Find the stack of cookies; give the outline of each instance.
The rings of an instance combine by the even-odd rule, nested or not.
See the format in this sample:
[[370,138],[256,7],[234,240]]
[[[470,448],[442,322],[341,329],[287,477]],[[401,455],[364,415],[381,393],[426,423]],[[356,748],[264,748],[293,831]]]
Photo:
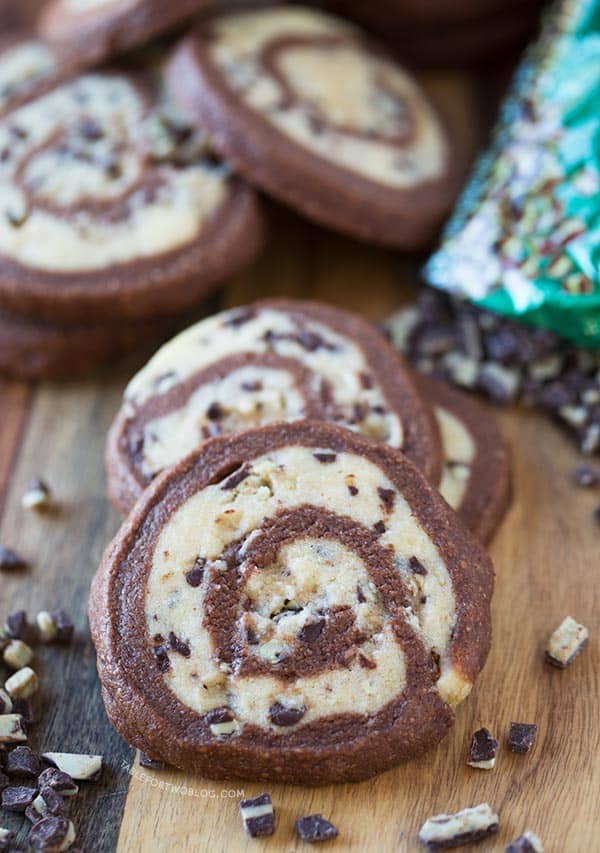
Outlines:
[[404,250],[428,246],[458,193],[466,165],[464,151],[413,77],[357,27],[311,7],[283,6],[206,11],[207,0],[182,0],[178,2],[50,0],[38,19],[38,35],[12,35],[0,44],[0,369],[26,378],[78,373],[151,337],[188,314],[220,283],[252,261],[265,240],[258,189],[316,222],[360,239]]
[[489,653],[493,569],[482,543],[489,541],[509,504],[510,482],[507,451],[494,422],[482,407],[432,379],[417,379],[383,336],[365,320],[338,308],[312,302],[269,300],[233,309],[202,320],[163,346],[129,384],[109,436],[106,457],[110,498],[127,519],[107,551],[92,585],[89,613],[107,713],[121,735],[151,758],[215,778],[244,778],[318,784],[365,779],[438,744],[452,725],[456,706],[466,698]]

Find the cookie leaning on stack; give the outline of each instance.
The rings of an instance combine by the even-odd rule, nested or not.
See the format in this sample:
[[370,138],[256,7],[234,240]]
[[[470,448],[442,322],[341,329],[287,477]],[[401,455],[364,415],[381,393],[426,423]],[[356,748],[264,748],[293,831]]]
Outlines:
[[154,758],[216,778],[237,777],[317,784],[364,779],[436,744],[452,724],[454,707],[465,698],[486,658],[490,639],[490,600],[494,575],[489,559],[449,507],[403,454],[356,432],[326,423],[302,421],[269,425],[212,440],[158,477],[145,493],[107,552],[92,587],[89,612],[106,708],[113,723],[126,740]]
[[428,404],[424,403],[402,361],[376,329],[356,315],[331,306],[308,302],[271,300],[224,312],[196,324],[165,345],[130,383],[110,433],[106,456],[110,495],[117,508],[127,513],[144,488],[156,475],[212,436],[278,420],[294,420],[309,417],[340,423],[401,449],[435,482],[439,480],[441,461],[438,430]]

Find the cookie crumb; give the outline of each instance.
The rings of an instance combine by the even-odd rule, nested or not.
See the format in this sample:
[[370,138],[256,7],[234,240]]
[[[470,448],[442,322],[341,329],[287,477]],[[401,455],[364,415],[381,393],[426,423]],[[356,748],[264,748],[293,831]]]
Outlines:
[[534,744],[538,728],[536,724],[521,723],[515,722],[511,722],[508,740],[508,744],[511,750],[518,754],[525,754],[529,752]]
[[35,478],[29,484],[21,499],[21,504],[23,508],[41,511],[48,509],[52,502],[52,493],[50,488],[45,481],[39,478]]
[[275,813],[269,793],[265,793],[254,798],[249,799],[245,799],[240,802],[240,812],[242,817],[244,828],[248,835],[253,838],[273,835],[275,828]]
[[494,739],[488,729],[482,728],[473,733],[469,754],[468,765],[476,768],[488,770],[494,768],[498,749],[498,741]]
[[545,652],[546,660],[552,665],[563,669],[570,665],[586,646],[589,638],[589,633],[586,627],[578,623],[568,615],[550,637]]
[[303,816],[295,821],[295,827],[297,835],[304,841],[311,843],[315,843],[322,842],[337,837],[339,832],[336,826],[326,819],[319,813]]
[[422,826],[418,836],[421,846],[430,851],[435,851],[463,845],[481,840],[498,832],[499,828],[499,821],[498,817],[486,802],[477,806],[466,808],[452,815],[442,814],[429,818]]

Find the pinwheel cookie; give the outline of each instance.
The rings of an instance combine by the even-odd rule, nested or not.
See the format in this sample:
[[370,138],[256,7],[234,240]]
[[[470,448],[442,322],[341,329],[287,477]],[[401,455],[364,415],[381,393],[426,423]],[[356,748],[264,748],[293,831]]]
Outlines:
[[421,374],[416,377],[418,386],[425,397],[432,405],[440,427],[444,465],[439,488],[442,495],[459,514],[472,532],[485,544],[490,541],[510,505],[511,495],[510,461],[508,450],[494,418],[480,403],[445,383]]
[[227,166],[215,158],[202,132],[191,127],[170,102],[161,87],[159,74],[91,73],[71,80],[0,119],[0,308],[39,318],[75,323],[180,314],[253,257],[262,241],[261,219],[254,193],[231,174]]
[[235,777],[319,784],[367,778],[435,745],[452,725],[455,706],[465,698],[485,661],[490,641],[490,603],[494,574],[488,557],[445,502],[404,455],[374,440],[333,424],[303,421],[270,425],[214,439],[159,477],[144,495],[107,551],[93,583],[89,611],[105,704],[110,719],[126,741],[153,758],[215,778]]
[[423,403],[405,366],[380,333],[360,317],[331,306],[311,302],[271,300],[221,313],[196,324],[165,345],[130,383],[110,433],[106,454],[110,497],[119,509],[126,513],[153,477],[213,436],[275,421],[289,421],[307,417],[340,423],[401,449],[436,483],[441,471],[439,433],[429,406]]
[[167,72],[174,93],[191,117],[209,128],[214,144],[248,180],[315,221],[360,238],[402,248],[421,246],[432,237],[458,190],[462,174],[461,152],[451,142],[438,114],[413,77],[354,26],[313,9],[279,6],[223,13],[200,23],[174,54]]

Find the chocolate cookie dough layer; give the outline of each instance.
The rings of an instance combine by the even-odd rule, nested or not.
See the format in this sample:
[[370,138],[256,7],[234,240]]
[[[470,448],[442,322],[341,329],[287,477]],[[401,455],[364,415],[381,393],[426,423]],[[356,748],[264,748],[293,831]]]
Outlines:
[[510,461],[507,447],[492,415],[479,403],[442,382],[421,374],[417,376],[418,387],[433,406],[440,428],[444,466],[439,490],[451,507],[456,510],[470,530],[485,544],[490,541],[510,505],[511,493]]
[[221,313],[194,325],[163,347],[127,387],[123,405],[111,429],[107,450],[109,491],[114,504],[125,514],[155,475],[176,462],[210,437],[275,421],[292,421],[307,417],[340,423],[402,450],[436,483],[442,468],[439,435],[429,407],[424,405],[402,361],[372,326],[354,314],[319,303],[272,300]]
[[488,557],[436,491],[404,455],[378,442],[332,424],[303,421],[273,425],[214,439],[160,476],[142,497],[106,554],[92,586],[89,613],[108,716],[127,742],[168,763],[216,778],[236,777],[316,784],[365,779],[437,744],[453,722],[453,708],[466,697],[488,654],[493,570]]
[[60,77],[62,72],[61,65],[52,48],[39,39],[29,36],[19,34],[0,37],[0,118],[10,111],[43,93],[54,85]]
[[254,256],[262,241],[261,219],[253,192],[229,173],[229,167],[215,159],[202,132],[191,127],[164,95],[157,75],[136,77],[120,73],[82,75],[0,119],[0,308],[59,322],[82,323],[82,318],[105,319],[157,317],[187,309]]
[[39,30],[50,42],[55,44],[61,53],[86,65],[94,64],[143,43],[153,36],[170,28],[208,6],[210,0],[115,0],[49,0],[39,20]]
[[105,363],[113,360],[151,340],[159,340],[164,331],[164,321],[141,321],[131,324],[108,323],[95,325],[57,325],[31,320],[8,312],[0,311],[0,372],[21,379],[30,380],[78,377]]
[[461,176],[460,154],[452,151],[445,129],[429,101],[412,76],[351,25],[317,11],[298,7],[274,7],[258,10],[223,14],[200,24],[194,34],[183,41],[167,69],[173,91],[191,117],[206,124],[219,151],[229,158],[247,179],[315,221],[366,240],[403,248],[423,245],[431,238],[455,195]]

